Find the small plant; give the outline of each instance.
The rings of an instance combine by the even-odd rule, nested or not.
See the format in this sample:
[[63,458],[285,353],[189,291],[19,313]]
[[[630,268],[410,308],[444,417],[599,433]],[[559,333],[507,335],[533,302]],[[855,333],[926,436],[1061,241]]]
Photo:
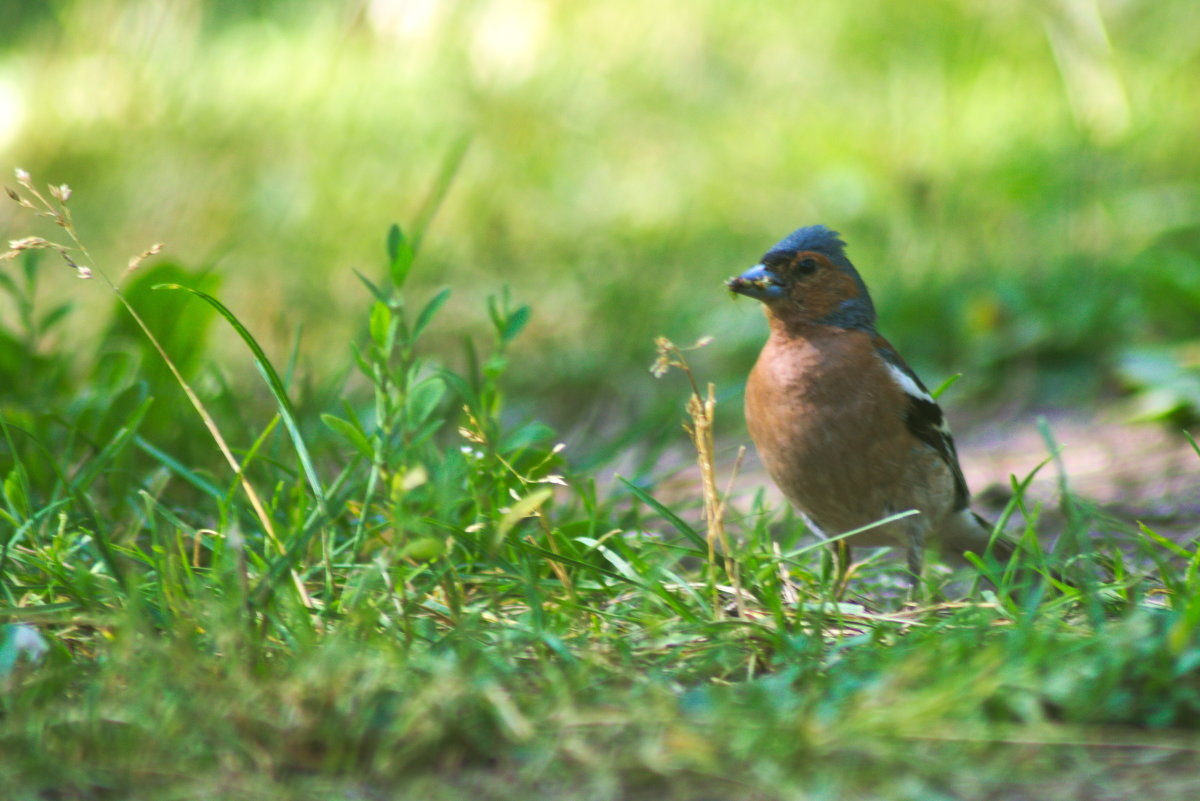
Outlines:
[[706,528],[707,556],[709,567],[709,581],[714,610],[718,610],[716,553],[719,546],[724,556],[725,573],[732,584],[734,603],[739,616],[745,616],[744,601],[736,563],[731,555],[731,549],[725,525],[725,518],[728,495],[745,454],[744,446],[740,447],[730,476],[729,485],[722,495],[717,488],[714,430],[715,384],[707,384],[707,393],[703,397],[683,352],[701,348],[711,343],[711,337],[704,337],[688,348],[680,348],[663,336],[656,340],[657,358],[650,371],[659,378],[674,366],[687,376],[691,391],[686,408],[692,426],[685,426],[695,448],[700,469]]

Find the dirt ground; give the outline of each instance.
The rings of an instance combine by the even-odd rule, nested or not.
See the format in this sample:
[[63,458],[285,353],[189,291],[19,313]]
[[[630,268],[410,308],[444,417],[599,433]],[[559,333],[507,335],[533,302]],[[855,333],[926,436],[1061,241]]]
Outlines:
[[1139,521],[1159,533],[1180,540],[1200,535],[1200,457],[1181,433],[1159,423],[1130,423],[1117,414],[1102,412],[1085,415],[1075,412],[1047,412],[1023,415],[1018,418],[964,426],[957,438],[963,468],[981,511],[998,511],[1011,496],[1010,475],[1023,479],[1052,453],[1038,420],[1042,417],[1058,449],[1059,458],[1042,468],[1034,478],[1027,496],[1046,504],[1047,509],[1057,506],[1063,474],[1072,493],[1098,506],[1114,520],[1136,525]]

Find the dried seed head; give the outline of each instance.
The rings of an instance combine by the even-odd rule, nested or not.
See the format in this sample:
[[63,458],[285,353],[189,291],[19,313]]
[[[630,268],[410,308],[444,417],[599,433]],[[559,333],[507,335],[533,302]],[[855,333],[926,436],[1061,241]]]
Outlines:
[[21,251],[25,250],[51,248],[56,246],[41,237],[32,236],[16,240],[10,240],[9,247],[14,251]]
[[66,263],[75,270],[78,278],[85,279],[90,279],[92,276],[92,271],[89,267],[79,264],[73,260],[65,248],[59,248],[59,253]]
[[18,182],[19,183],[24,186],[30,186],[31,180],[29,172],[19,167],[15,168],[15,175]]
[[57,199],[60,203],[65,204],[67,203],[72,193],[72,191],[66,183],[59,185],[51,185],[49,188],[52,196]]
[[5,189],[7,196],[23,208],[34,210],[36,211],[34,206],[30,201],[23,197],[15,190],[6,186]]
[[162,251],[164,247],[162,243],[155,243],[151,247],[129,260],[126,273],[131,272],[139,268],[144,261],[152,256],[156,255]]
[[480,444],[483,444],[485,441],[479,433],[464,426],[458,428],[458,433],[466,440]]

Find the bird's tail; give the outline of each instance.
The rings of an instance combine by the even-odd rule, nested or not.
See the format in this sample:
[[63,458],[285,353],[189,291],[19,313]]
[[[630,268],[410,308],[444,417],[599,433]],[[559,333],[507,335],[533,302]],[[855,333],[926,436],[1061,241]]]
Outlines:
[[949,519],[944,526],[943,531],[944,543],[951,556],[960,557],[968,551],[983,557],[985,553],[989,553],[999,562],[1006,563],[1016,554],[1017,546],[1002,535],[993,537],[993,526],[969,509],[965,509]]
[[[968,551],[983,557],[987,554],[1002,566],[1009,564],[1021,546],[1001,534],[993,536],[993,526],[983,518],[966,508],[944,527],[944,541],[949,552],[958,558]],[[1091,573],[1081,573],[1086,567],[1071,569],[1069,578],[1058,570],[1051,568],[1035,573],[1031,562],[1018,575],[1018,582],[1028,587],[1033,586],[1037,576],[1043,573],[1058,583],[1078,587],[1080,581],[1111,580],[1114,572],[1110,566],[1102,562],[1095,566],[1095,571]]]
[[[1017,553],[1019,546],[1002,534],[993,535],[993,526],[980,516],[969,509],[965,509],[949,522],[945,529],[945,540],[947,548],[954,556],[959,557],[969,551],[984,559],[986,555],[1002,566],[1007,565]],[[1023,571],[1023,575],[1019,576],[1020,583],[1028,585],[1036,578],[1031,571]],[[1050,570],[1049,575],[1057,581],[1064,580],[1056,571]]]

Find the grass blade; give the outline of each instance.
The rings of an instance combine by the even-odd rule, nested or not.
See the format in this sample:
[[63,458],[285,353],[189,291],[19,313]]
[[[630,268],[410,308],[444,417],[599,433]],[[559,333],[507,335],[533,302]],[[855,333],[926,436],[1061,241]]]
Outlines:
[[707,542],[704,536],[698,532],[667,507],[644,490],[638,487],[623,477],[617,476],[618,480],[624,485],[641,501],[655,510],[667,520],[683,535],[688,539],[703,553],[707,553]]
[[183,290],[205,301],[227,320],[254,355],[256,364],[276,402],[280,415],[291,438],[307,480],[320,506],[325,510],[327,505],[326,496],[309,452],[299,428],[293,408],[282,381],[262,349],[253,336],[229,309],[214,297],[202,291],[176,284],[160,284],[153,288]]

